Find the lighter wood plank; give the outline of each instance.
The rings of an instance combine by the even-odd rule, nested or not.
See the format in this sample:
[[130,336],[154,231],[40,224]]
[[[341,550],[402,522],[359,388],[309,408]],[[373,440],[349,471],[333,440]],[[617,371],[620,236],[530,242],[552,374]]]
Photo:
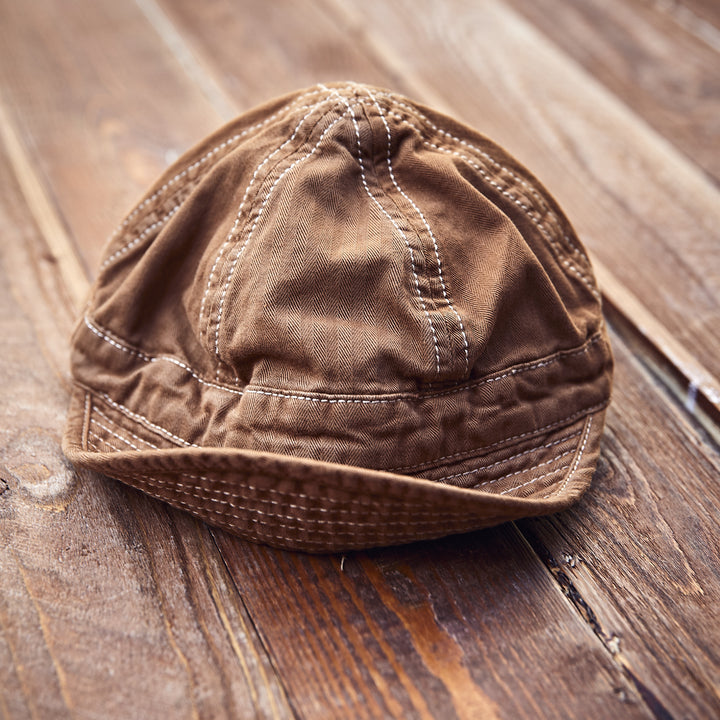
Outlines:
[[627,2],[620,0],[583,0],[576,2],[549,0],[506,0],[554,42],[661,134],[684,152],[720,185],[720,153],[710,151],[720,140],[720,86],[717,81],[720,62],[720,43],[715,47],[700,39],[687,22],[681,25],[676,14],[688,15],[681,6],[669,3]]
[[76,313],[80,309],[88,289],[87,272],[54,204],[51,200],[45,187],[5,108],[2,96],[0,94],[0,137],[6,149],[8,159],[13,169],[14,174],[53,259],[58,265],[63,281],[62,285],[69,295],[72,308]]
[[657,363],[661,372],[670,373],[673,377],[667,377],[666,386],[680,398],[687,412],[701,422],[706,429],[717,441],[720,437],[720,380],[714,376],[698,360],[694,353],[674,337],[630,290],[625,286],[597,258],[593,258],[594,270],[605,301],[605,311],[617,323],[622,322],[624,331],[640,342],[640,351],[647,361]]

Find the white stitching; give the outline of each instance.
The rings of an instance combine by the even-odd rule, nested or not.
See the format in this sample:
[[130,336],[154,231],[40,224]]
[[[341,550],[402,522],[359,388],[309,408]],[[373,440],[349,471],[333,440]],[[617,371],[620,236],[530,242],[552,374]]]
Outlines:
[[150,362],[155,359],[138,350],[132,348],[112,338],[102,330],[94,325],[87,315],[83,317],[85,326],[98,337],[112,346],[122,351],[137,357],[146,362]]
[[[316,152],[330,130],[336,126],[343,118],[346,113],[332,122],[323,132],[313,148],[303,156],[297,159],[278,176],[268,191],[256,216],[252,226],[243,244],[236,252],[235,257],[228,272],[228,276],[221,294],[215,326],[215,335],[214,348],[218,363],[222,361],[219,351],[219,339],[220,327],[226,295],[240,257],[248,244],[271,195],[281,180],[301,162],[305,160]],[[219,378],[220,366],[218,365],[215,379]]]
[[[237,487],[236,483],[227,478],[219,476],[212,478],[184,473],[173,475],[171,471],[158,470],[159,474],[172,475],[167,479],[141,473],[119,473],[119,478],[132,479],[139,478],[158,488],[164,486],[171,490],[175,490],[186,496],[190,496],[206,502],[211,502],[231,508],[243,508],[249,513],[253,513],[290,520],[301,520],[294,516],[264,512],[255,508],[235,505],[228,500],[218,499],[199,495],[198,491],[219,494],[239,500],[307,511],[358,514],[349,507],[354,505],[364,509],[381,507],[382,501],[364,502],[354,498],[343,500],[325,497],[315,497],[302,493],[283,492],[272,488],[261,488],[247,484],[241,488],[252,492],[269,493],[288,498],[300,498],[311,501],[333,502],[343,507],[332,510],[325,508],[299,505],[272,500],[258,496],[249,496],[230,492],[211,487],[199,487],[178,482],[173,478],[178,477],[210,483],[217,483]],[[431,517],[438,515],[436,504],[423,503],[421,504],[405,504],[405,509],[393,513],[393,517],[418,517],[424,515]],[[124,452],[104,437],[90,431],[90,435],[117,452]],[[427,521],[407,522],[403,524],[431,525],[446,522],[445,518],[433,522]],[[344,526],[374,526],[375,522],[357,523],[339,521]],[[336,524],[332,520],[308,519],[307,523],[320,524]],[[210,512],[243,520],[242,516],[201,508]],[[463,517],[469,519],[475,517],[475,513],[466,512]],[[180,488],[186,488],[197,492],[186,492]],[[174,500],[180,502],[177,498],[164,498],[169,501]]]
[[[518,439],[537,434],[541,432],[564,424],[583,414],[593,412],[603,407],[606,403],[601,403],[572,414],[549,425],[497,441],[492,444],[453,455],[443,457],[422,463],[422,465],[428,465],[435,464],[450,457],[455,457],[489,449]],[[124,406],[112,400],[107,394],[103,392],[102,397],[112,406],[125,415],[140,422],[156,432],[185,446],[201,449],[220,449],[211,446],[204,448],[179,437],[162,427],[153,423],[143,416],[132,412]],[[381,469],[381,471],[392,472],[397,470],[408,469],[413,466],[407,466],[407,468],[399,468]]]
[[443,276],[441,262],[437,240],[425,216],[416,204],[405,192],[400,186],[396,179],[393,169],[391,159],[391,146],[392,142],[390,129],[380,105],[370,91],[366,89],[367,94],[373,102],[379,113],[385,128],[387,137],[387,151],[386,156],[389,174],[394,186],[401,195],[410,203],[421,219],[432,240],[433,246],[438,268],[438,277],[441,285],[443,297],[449,307],[454,314],[458,321],[464,344],[465,367],[467,372],[469,368],[469,345],[464,326],[459,314],[448,297],[447,290]]
[[[223,243],[212,267],[201,303],[199,318],[200,325],[202,325],[202,320],[204,313],[205,304],[215,277],[214,273],[226,249],[232,241],[235,236],[239,226],[242,212],[250,190],[262,168],[267,163],[279,152],[295,139],[301,127],[312,113],[329,100],[326,97],[316,103],[309,106],[309,110],[303,117],[298,124],[290,137],[286,140],[263,160],[256,168],[245,190],[233,224],[224,243]],[[247,241],[247,239],[240,251],[241,254]]]
[[149,446],[154,449],[159,449],[158,446],[145,439],[140,437],[123,426],[120,425],[109,417],[98,408],[94,406],[92,408],[92,412],[103,418],[111,425],[122,430],[136,440]]
[[445,456],[439,458],[414,465],[396,467],[387,469],[388,472],[393,472],[411,470],[418,472],[422,472],[432,468],[425,467],[435,465],[444,460],[463,456],[467,457],[479,452],[483,452],[504,444],[530,436],[534,436],[543,432],[563,425],[577,418],[596,411],[604,407],[607,403],[603,402],[583,409],[550,424],[539,428],[494,442],[489,445],[479,447]]
[[86,315],[84,319],[85,324],[94,334],[114,347],[129,354],[137,357],[146,362],[151,363],[161,361],[169,362],[183,369],[201,384],[211,387],[233,394],[243,396],[243,391],[217,384],[206,380],[200,376],[190,367],[181,361],[171,356],[151,356],[120,342],[120,338],[116,339],[110,336],[108,330],[92,320]]
[[[527,205],[500,183],[480,165],[472,159],[459,152],[424,139],[422,131],[412,122],[392,110],[388,110],[389,114],[413,128],[419,133],[421,141],[425,145],[444,153],[458,157],[474,168],[484,177],[487,182],[524,211],[525,216],[534,224],[547,240],[556,250],[560,258],[561,263],[580,279],[592,293],[595,298],[599,300],[601,296],[590,279],[568,259],[557,241],[547,229],[542,221],[530,213],[531,208]],[[547,212],[555,217],[553,211]]]
[[162,194],[169,188],[193,170],[206,162],[214,155],[224,148],[234,144],[253,131],[261,128],[273,121],[286,111],[294,104],[307,97],[319,94],[322,90],[314,89],[299,96],[263,121],[252,126],[222,142],[196,161],[177,174],[149,197],[138,204],[133,211],[129,213],[123,222],[114,230],[109,239],[114,239],[131,221],[145,207]]
[[[140,451],[140,448],[125,438],[121,436],[95,419],[91,419],[91,423],[93,423],[137,451]],[[96,436],[101,439],[100,436]]]
[[431,318],[429,314],[419,286],[419,281],[416,269],[413,250],[406,235],[402,231],[395,221],[370,191],[366,179],[364,163],[362,156],[360,136],[358,124],[354,112],[345,98],[336,91],[333,91],[342,101],[347,107],[350,112],[356,135],[358,154],[363,186],[367,194],[370,198],[390,221],[400,235],[403,239],[409,251],[411,263],[411,267],[417,294],[423,311],[428,321],[431,331],[434,345],[436,374],[440,374],[440,361],[438,341],[435,329]]
[[507,378],[554,364],[564,358],[583,354],[602,338],[600,334],[593,335],[581,348],[571,351],[558,351],[556,356],[550,359],[515,368],[502,374],[470,383],[448,390],[424,394],[420,396],[402,396],[390,398],[367,399],[355,398],[333,398],[309,396],[301,394],[266,390],[252,387],[240,390],[205,380],[193,371],[190,367],[172,356],[151,356],[120,342],[120,338],[111,337],[108,330],[100,325],[93,318],[94,324],[85,316],[85,325],[98,337],[112,346],[131,355],[135,356],[148,363],[163,360],[172,363],[185,370],[200,383],[235,395],[253,394],[331,404],[383,404],[399,402],[421,402],[428,399],[456,394]]
[[547,477],[555,474],[568,468],[570,465],[566,465],[549,472],[533,478],[530,480],[518,486],[513,487],[499,493],[501,495],[505,495],[509,493],[520,489],[534,483]]
[[[182,205],[185,201],[186,197],[179,202],[164,216],[149,226],[137,236],[125,245],[121,247],[101,264],[101,270],[111,264],[116,258],[125,253],[140,242],[156,228],[158,234],[161,228],[167,221]],[[211,155],[215,154],[220,150],[233,144],[251,130],[259,128],[278,116],[279,111],[262,123],[253,127],[221,144],[204,156],[201,160],[191,165],[189,169],[196,167],[209,159]],[[183,171],[145,202],[153,200],[172,184],[187,173]],[[296,111],[309,110],[311,114],[313,110],[321,105],[322,101],[297,107]],[[122,225],[118,227],[108,242],[110,242],[130,220],[134,216],[133,212]],[[213,267],[213,272],[220,258],[222,250]],[[217,157],[217,161],[221,160],[225,155]],[[311,94],[319,94],[319,90]],[[211,170],[213,166],[211,165],[207,172]]]
[[89,412],[89,405],[91,396],[89,392],[85,392],[85,397],[83,418],[82,431],[82,441],[87,443],[87,431],[89,430],[89,426],[88,421],[90,417]]
[[178,210],[182,206],[184,199],[174,206],[167,214],[157,221],[153,223],[146,228],[136,237],[131,241],[120,248],[106,259],[101,265],[99,269],[103,270],[117,258],[126,253],[133,247],[139,243],[156,228],[165,224]]
[[[381,506],[381,502],[367,504],[358,504],[351,499],[341,504],[347,506],[333,509],[310,505],[306,506],[293,503],[288,503],[257,496],[243,495],[238,492],[231,492],[217,488],[205,487],[178,482],[173,478],[163,479],[153,475],[134,473],[126,477],[141,478],[157,485],[163,485],[184,495],[195,497],[201,500],[231,507],[243,508],[250,512],[290,519],[294,519],[290,516],[268,513],[241,505],[233,501],[242,501],[269,505],[281,508],[322,513],[357,515],[358,511],[348,506],[357,505],[363,508]],[[437,515],[437,505],[425,505],[404,506],[403,511],[394,512],[392,517],[432,517]],[[242,485],[240,489],[261,492],[265,490],[251,485]],[[310,519],[309,522],[321,524],[333,524],[333,520]],[[208,482],[212,482],[208,478],[181,474],[176,477],[195,478]],[[198,494],[198,492],[221,495],[231,499],[216,498]],[[280,496],[294,499],[300,496],[293,493],[279,493]],[[303,496],[307,499],[324,502],[327,498]],[[355,523],[353,524],[372,526],[376,524],[373,520],[365,523]],[[232,484],[224,478],[218,478],[214,481]],[[427,521],[418,521],[410,524],[422,524]]]
[[102,398],[109,404],[124,415],[136,420],[150,429],[182,445],[189,447],[199,448],[200,446],[180,438],[164,428],[152,422],[142,415],[133,412],[123,405],[112,400],[107,393],[102,393]]
[[592,416],[589,416],[582,444],[579,453],[576,458],[561,487],[557,490],[542,498],[545,499],[560,493],[564,490],[572,476],[575,472],[583,455],[590,432],[592,424]]
[[581,257],[587,259],[585,254],[579,249],[567,234],[562,231],[562,224],[559,219],[546,200],[531,183],[500,163],[486,152],[466,141],[438,127],[428,118],[418,110],[400,101],[391,93],[380,92],[379,95],[387,98],[399,107],[406,109],[438,133],[468,148],[487,160],[495,167],[505,172],[529,191],[539,202],[549,216],[557,223],[564,238],[572,250]]
[[[586,257],[562,229],[559,219],[542,195],[531,184],[508,168],[501,164],[486,152],[438,127],[418,110],[403,102],[391,93],[379,92],[378,95],[389,99],[395,105],[406,109],[437,132],[464,146],[485,158],[495,167],[504,171],[526,188],[540,202],[548,216],[558,224],[563,237],[574,252],[584,258]],[[220,150],[236,142],[250,132],[262,127],[278,117],[291,106],[306,97],[319,94],[321,90],[316,89],[303,94],[260,123],[253,126],[221,143],[197,161],[172,178],[150,197],[140,203],[111,235],[110,241],[146,206],[193,169],[204,163]],[[540,222],[528,214],[531,208],[496,183],[495,186],[514,201],[540,229]],[[600,296],[581,272],[564,257],[563,263],[589,287],[596,298]],[[457,155],[479,170],[481,169],[467,158],[446,148],[436,148]],[[418,130],[416,126],[388,108],[389,112],[399,119]],[[339,88],[342,90],[354,90],[352,84]],[[555,246],[555,241],[551,239],[543,232],[546,238]],[[313,106],[307,105],[297,109],[306,109]],[[320,86],[326,93],[327,87]],[[426,143],[432,147],[433,143]]]
[[534,447],[506,458],[490,464],[476,467],[470,470],[464,472],[432,479],[433,481],[438,482],[465,476],[487,470],[509,462],[524,456],[544,449],[548,449],[562,443],[570,440],[581,434],[581,430],[570,435],[563,437],[539,447]]
[[[576,447],[569,450],[564,452],[563,452],[552,458],[536,465],[530,468],[524,468],[499,477],[484,481],[473,486],[475,488],[479,488],[491,484],[519,475],[536,470],[538,468],[553,464],[562,458],[575,453]],[[509,490],[499,493],[503,494],[517,488],[510,488]],[[559,470],[557,469],[552,472],[556,472]]]

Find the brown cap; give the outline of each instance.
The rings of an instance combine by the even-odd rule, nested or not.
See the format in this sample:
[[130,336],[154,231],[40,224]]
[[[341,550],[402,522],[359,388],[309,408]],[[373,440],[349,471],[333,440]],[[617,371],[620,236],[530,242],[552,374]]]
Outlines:
[[355,84],[333,84],[287,95],[238,117],[181,158],[123,221],[107,248],[88,306],[73,338],[72,370],[75,384],[63,448],[72,462],[118,479],[245,538],[296,550],[335,551],[438,537],[566,508],[588,487],[595,466],[611,386],[612,360],[591,265],[569,222],[543,186],[503,149],[459,122],[389,92]]

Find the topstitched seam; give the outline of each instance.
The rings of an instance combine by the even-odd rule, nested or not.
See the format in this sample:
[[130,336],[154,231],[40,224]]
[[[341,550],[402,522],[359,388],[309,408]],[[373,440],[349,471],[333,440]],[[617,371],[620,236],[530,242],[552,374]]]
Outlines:
[[145,444],[154,449],[159,449],[158,446],[145,439],[140,437],[123,426],[113,420],[99,409],[93,405],[92,409],[94,413],[101,417],[112,426],[121,430],[137,441]]
[[[106,393],[101,396],[114,408],[132,419],[135,419],[164,437],[174,440],[176,444],[199,449],[223,449],[221,448],[204,448],[179,437],[162,427],[153,423],[143,416],[132,411],[121,404],[112,400]],[[603,407],[606,403],[601,403],[572,414],[547,426],[497,441],[484,447],[475,448],[466,452],[470,454],[489,449],[496,446],[525,437],[537,434],[542,431],[556,427],[574,419],[584,414],[591,413]],[[284,475],[264,470],[265,474],[281,480]],[[437,459],[424,464],[438,463]],[[583,442],[580,455],[586,446]],[[379,470],[383,472],[391,472],[391,470]]]
[[395,397],[371,399],[353,398],[339,398],[315,396],[250,387],[240,390],[206,380],[196,373],[192,368],[176,358],[164,355],[158,356],[149,355],[131,346],[102,326],[97,321],[86,316],[85,324],[96,336],[113,347],[148,363],[163,361],[167,361],[183,369],[197,381],[207,386],[236,395],[254,394],[332,404],[383,404],[399,402],[419,402],[429,399],[455,394],[554,364],[562,359],[586,353],[602,336],[599,332],[590,337],[581,347],[557,351],[543,360],[526,365],[521,365],[498,375],[482,379],[447,390],[415,395],[399,394]]
[[394,173],[391,158],[391,152],[392,138],[390,128],[380,105],[370,91],[366,89],[365,91],[377,109],[386,131],[387,141],[386,159],[390,178],[397,191],[408,201],[420,218],[429,234],[432,241],[438,269],[438,278],[440,282],[443,298],[457,319],[459,324],[461,334],[463,338],[465,367],[467,373],[469,369],[469,345],[464,325],[460,316],[449,297],[443,275],[442,266],[437,240],[424,214],[416,204],[400,186]]
[[[216,379],[219,379],[221,358],[219,348],[219,338],[225,299],[234,274],[235,269],[242,254],[249,242],[265,207],[275,189],[283,178],[299,164],[314,154],[327,135],[343,118],[344,114],[334,120],[322,133],[317,142],[310,151],[296,160],[284,170],[272,184],[264,199],[247,236],[239,250],[235,252],[235,257],[229,269],[227,279],[222,290],[215,322],[214,343],[214,349],[218,364],[216,371]],[[319,119],[315,126],[321,122],[329,113]]]
[[89,424],[91,409],[90,403],[91,401],[91,395],[89,392],[85,392],[83,419],[81,434],[81,444],[85,445],[85,450],[87,443],[87,434],[89,430]]
[[432,480],[437,482],[463,477],[493,468],[507,463],[526,455],[556,446],[572,439],[581,434],[581,431],[579,431],[555,440],[544,445],[532,448],[521,452],[504,459],[499,460],[488,465],[478,466],[464,472],[458,473],[437,478],[432,478]]
[[539,476],[534,477],[529,480],[521,485],[509,488],[499,493],[501,495],[505,495],[511,492],[516,491],[528,486],[553,475],[566,469],[570,466],[568,465],[560,467],[545,473]]
[[[526,217],[535,225],[545,238],[556,251],[563,266],[569,270],[585,284],[595,298],[599,300],[601,296],[591,280],[575,265],[569,260],[556,239],[552,237],[552,231],[548,230],[543,221],[530,212],[532,208],[523,202],[477,162],[458,151],[427,140],[419,127],[406,118],[389,109],[389,114],[413,128],[420,136],[421,142],[425,145],[441,152],[458,157],[477,170],[485,179],[488,183],[521,209]],[[551,210],[546,214],[556,217]]]
[[[404,108],[435,131],[469,149],[484,158],[496,168],[505,172],[528,190],[544,209],[548,217],[556,223],[562,236],[575,253],[584,258],[586,257],[562,229],[562,224],[557,215],[543,196],[531,183],[500,163],[483,150],[437,126],[418,110],[401,101],[393,94],[379,91],[377,95],[385,98],[395,106]],[[222,148],[232,144],[253,130],[262,127],[278,117],[291,106],[306,97],[319,94],[328,90],[324,85],[300,96],[261,123],[249,128],[217,146],[200,159],[179,173],[151,196],[137,206],[116,230],[111,239],[124,227],[128,224],[137,213],[190,171],[206,161]],[[584,274],[570,262],[556,245],[556,241],[548,237],[547,231],[538,219],[528,214],[531,208],[498,183],[494,184],[498,188],[525,212],[526,216],[538,227],[546,238],[563,255],[563,264],[589,287],[596,298],[600,296],[586,278]],[[491,177],[484,169],[479,167],[469,158],[447,148],[436,147],[436,149],[454,154],[463,159],[481,172],[488,181]],[[388,112],[420,132],[419,128],[388,107]],[[356,91],[357,86],[347,85],[339,89]],[[424,141],[429,147],[435,144]],[[314,106],[303,106],[302,110]],[[169,219],[167,215],[163,220]],[[332,91],[337,94],[337,89]]]
[[562,229],[562,223],[543,195],[527,180],[499,162],[487,152],[439,127],[417,109],[399,100],[393,94],[379,91],[378,95],[386,98],[395,105],[403,108],[423,122],[436,132],[466,147],[488,161],[496,168],[503,171],[528,190],[544,208],[546,212],[557,224],[560,231],[571,249],[583,259],[587,259],[586,255],[582,252]]
[[434,346],[435,356],[435,365],[436,373],[440,374],[440,358],[437,334],[431,317],[427,309],[425,301],[421,292],[413,250],[406,235],[400,228],[396,222],[378,200],[370,191],[366,180],[365,169],[362,153],[360,135],[357,120],[352,109],[346,99],[336,91],[332,91],[346,104],[351,115],[355,131],[357,143],[357,156],[360,166],[363,186],[367,194],[370,198],[390,221],[404,241],[409,252],[411,263],[411,268],[417,295],[431,331]]
[[[215,271],[226,249],[238,232],[241,216],[249,193],[261,170],[273,157],[294,140],[303,125],[310,115],[314,112],[323,104],[328,102],[329,98],[325,97],[309,106],[308,112],[304,115],[295,128],[291,136],[266,157],[255,169],[245,190],[233,224],[214,261],[202,299],[199,314],[199,322],[201,326],[205,305],[215,277]],[[238,253],[242,255],[247,239]]]
[[577,469],[583,455],[590,432],[593,418],[590,415],[588,418],[583,440],[579,452],[568,473],[561,487],[548,495],[544,496],[544,500],[554,495],[558,495],[564,491],[570,480]]

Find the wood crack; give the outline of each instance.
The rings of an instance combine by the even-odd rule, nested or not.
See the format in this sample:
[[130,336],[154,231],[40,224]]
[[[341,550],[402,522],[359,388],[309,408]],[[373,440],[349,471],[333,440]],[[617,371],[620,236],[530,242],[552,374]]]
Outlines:
[[[600,641],[618,667],[621,673],[637,691],[643,702],[654,718],[658,720],[672,720],[673,716],[654,693],[638,678],[631,668],[629,663],[621,651],[621,638],[614,634],[606,632],[592,607],[542,541],[532,533],[523,531],[518,527],[518,531],[527,542],[554,579],[563,594]],[[571,566],[578,561],[573,557],[570,562]]]

